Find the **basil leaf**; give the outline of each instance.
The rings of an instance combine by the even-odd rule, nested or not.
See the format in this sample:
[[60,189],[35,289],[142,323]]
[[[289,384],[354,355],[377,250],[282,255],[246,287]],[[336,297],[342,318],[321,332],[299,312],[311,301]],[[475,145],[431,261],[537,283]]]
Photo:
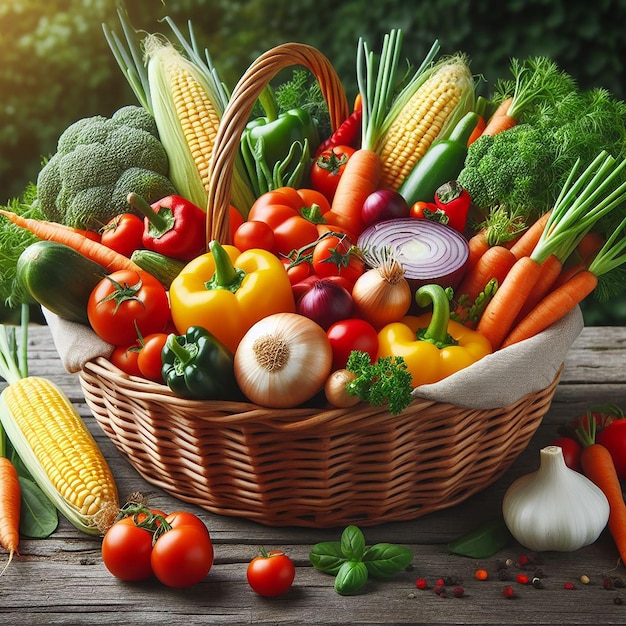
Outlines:
[[338,572],[335,580],[334,587],[335,591],[341,595],[349,595],[355,593],[364,586],[368,578],[368,569],[362,561],[350,560],[343,563]]
[[341,537],[341,550],[345,558],[351,560],[360,561],[362,558],[365,551],[365,539],[363,533],[357,526],[349,525],[343,530]]
[[58,525],[58,515],[57,510],[35,482],[22,476],[18,476],[19,480],[22,498],[19,530],[22,535],[32,538],[45,538],[51,535],[56,529]]
[[512,537],[502,517],[489,521],[483,524],[457,539],[449,543],[447,547],[450,552],[460,555],[479,559],[488,558],[492,556],[511,542]]
[[340,542],[322,542],[313,546],[310,552],[309,557],[310,561],[314,567],[320,571],[334,575],[337,574],[340,568],[346,561],[341,549]]
[[388,543],[379,543],[370,547],[364,555],[363,560],[370,575],[380,579],[388,578],[401,571],[407,568],[414,556],[412,551],[407,548]]

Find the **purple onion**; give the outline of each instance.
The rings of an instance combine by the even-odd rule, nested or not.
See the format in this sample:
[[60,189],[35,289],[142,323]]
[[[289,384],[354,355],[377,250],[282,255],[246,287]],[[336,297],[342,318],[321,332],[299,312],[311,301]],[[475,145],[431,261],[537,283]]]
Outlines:
[[326,330],[337,321],[351,317],[353,309],[353,302],[351,294],[342,285],[330,280],[320,278],[300,297],[297,303],[297,312],[313,320]]
[[408,217],[410,209],[408,204],[404,197],[395,191],[387,189],[375,191],[368,196],[364,202],[361,212],[363,223],[367,226],[389,219]]

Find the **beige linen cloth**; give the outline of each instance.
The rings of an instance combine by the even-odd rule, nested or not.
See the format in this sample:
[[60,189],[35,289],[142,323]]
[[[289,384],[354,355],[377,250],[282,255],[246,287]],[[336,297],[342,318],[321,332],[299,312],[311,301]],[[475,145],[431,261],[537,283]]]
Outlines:
[[[424,385],[414,390],[414,396],[439,402],[448,402],[457,406],[481,410],[505,407],[515,402],[528,393],[535,393],[545,388],[552,382],[565,358],[570,347],[583,328],[583,319],[580,308],[576,307],[561,320],[539,335],[489,355],[473,365],[437,383]],[[109,357],[114,347],[103,341],[89,328],[83,325],[65,320],[44,309],[44,314],[49,326],[58,352],[66,370],[71,373],[79,372],[86,362],[98,356]]]

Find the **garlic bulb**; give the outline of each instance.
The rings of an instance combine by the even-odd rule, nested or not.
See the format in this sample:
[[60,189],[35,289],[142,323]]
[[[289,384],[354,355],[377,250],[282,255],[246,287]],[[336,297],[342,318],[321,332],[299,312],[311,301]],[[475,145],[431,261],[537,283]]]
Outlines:
[[505,494],[502,507],[505,522],[514,538],[523,546],[533,551],[573,551],[594,542],[606,526],[609,515],[609,503],[602,491],[585,476],[567,467],[564,460],[562,449],[558,446],[547,446],[540,451],[540,468],[514,481]]

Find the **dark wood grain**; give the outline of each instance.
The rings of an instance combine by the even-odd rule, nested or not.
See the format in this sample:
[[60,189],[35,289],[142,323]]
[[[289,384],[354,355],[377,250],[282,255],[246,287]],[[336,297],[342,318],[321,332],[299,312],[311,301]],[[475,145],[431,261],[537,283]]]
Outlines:
[[[44,375],[60,385],[75,403],[112,466],[122,496],[134,491],[150,493],[152,505],[165,510],[182,508],[196,512],[208,524],[215,546],[215,564],[206,579],[195,587],[180,591],[168,589],[155,582],[128,585],[113,578],[103,566],[100,554],[100,538],[83,535],[63,519],[54,535],[45,540],[21,539],[20,554],[0,579],[0,622],[4,624],[249,624],[422,624],[626,624],[626,589],[603,589],[602,579],[606,576],[626,578],[626,569],[619,563],[612,541],[606,531],[594,545],[572,553],[548,553],[541,555],[542,590],[516,583],[514,577],[521,569],[509,566],[510,582],[497,579],[495,559],[516,561],[525,550],[514,543],[492,558],[478,561],[449,554],[446,543],[499,514],[502,498],[513,479],[537,468],[539,450],[555,436],[557,427],[597,402],[614,402],[626,407],[626,327],[586,328],[571,348],[552,406],[529,445],[503,477],[487,489],[455,507],[409,522],[386,524],[364,529],[367,544],[385,541],[404,544],[416,553],[410,569],[385,582],[370,581],[359,595],[345,598],[333,592],[333,578],[315,571],[307,560],[311,546],[319,541],[338,539],[342,529],[269,528],[243,519],[218,516],[180,502],[145,482],[100,431],[84,402],[77,376],[64,372],[46,327],[32,326],[29,349],[31,374]],[[246,584],[245,569],[260,545],[287,550],[298,566],[293,589],[278,599],[265,599],[255,595]],[[415,580],[422,576],[432,584],[439,578],[454,578],[465,589],[464,597],[440,597],[430,590],[416,590]],[[472,574],[480,566],[491,572],[488,581],[477,582]],[[506,600],[501,590],[509,583],[517,592],[514,600]],[[587,586],[579,581],[584,573],[592,580]],[[575,590],[563,589],[566,582],[574,582]]]

